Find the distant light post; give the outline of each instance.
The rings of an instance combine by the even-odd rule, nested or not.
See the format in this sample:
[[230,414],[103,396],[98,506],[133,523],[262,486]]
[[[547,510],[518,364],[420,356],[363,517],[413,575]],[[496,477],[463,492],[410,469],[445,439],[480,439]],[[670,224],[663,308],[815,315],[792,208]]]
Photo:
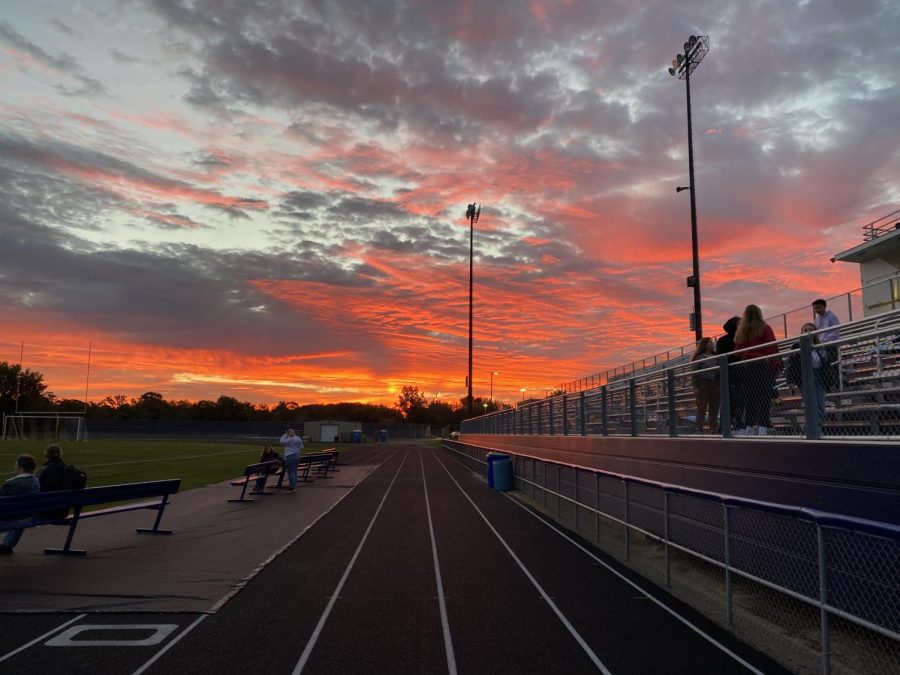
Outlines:
[[524,387],[520,389],[520,390],[522,394],[522,401],[526,400],[525,399],[525,393],[527,389],[527,388]]
[[499,372],[495,371],[491,371],[490,384],[490,401],[493,402],[493,376],[495,375],[499,375]]
[[691,225],[693,269],[692,276],[687,278],[687,286],[693,288],[694,296],[694,325],[695,339],[699,341],[702,337],[702,318],[697,226],[696,199],[693,153],[690,84],[690,75],[709,51],[709,36],[691,36],[683,46],[684,52],[676,54],[668,71],[670,75],[686,81],[689,170],[689,186],[676,188],[676,192],[690,190]]
[[473,252],[474,230],[474,223],[478,221],[480,216],[481,205],[479,203],[476,210],[476,203],[470,203],[467,208],[466,216],[470,223],[470,258],[469,281],[469,319],[468,352],[467,401],[467,410],[470,418],[473,414],[473,395],[472,390],[473,386],[472,375],[473,353]]

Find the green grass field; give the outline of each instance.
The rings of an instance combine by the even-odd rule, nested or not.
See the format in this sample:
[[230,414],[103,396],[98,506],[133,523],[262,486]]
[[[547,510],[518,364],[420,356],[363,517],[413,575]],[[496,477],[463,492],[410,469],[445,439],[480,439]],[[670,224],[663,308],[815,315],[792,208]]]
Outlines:
[[[181,491],[232,479],[242,475],[245,466],[257,461],[263,446],[258,442],[199,441],[195,440],[104,440],[81,442],[61,442],[64,461],[75,465],[88,475],[88,486],[95,486],[176,478],[182,478]],[[0,441],[0,481],[12,476],[16,456],[23,453],[33,454],[40,468],[44,461],[43,452],[49,441]],[[353,452],[366,448],[371,448],[373,444],[337,444],[332,446],[319,443],[307,448],[304,452],[315,452],[331,446],[341,450],[341,460],[352,456]],[[416,441],[417,444],[431,445],[440,441]]]

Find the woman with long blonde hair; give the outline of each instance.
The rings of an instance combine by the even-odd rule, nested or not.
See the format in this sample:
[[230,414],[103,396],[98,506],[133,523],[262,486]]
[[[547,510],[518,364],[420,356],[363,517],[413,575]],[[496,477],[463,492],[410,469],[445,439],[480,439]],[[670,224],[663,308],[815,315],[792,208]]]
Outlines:
[[746,406],[746,427],[737,433],[741,435],[767,435],[770,425],[770,407],[774,392],[776,370],[782,365],[780,359],[764,358],[778,355],[778,349],[774,332],[770,326],[765,323],[761,309],[757,305],[749,304],[745,309],[735,336],[735,346],[742,363],[735,366],[742,369],[741,381],[744,385],[744,398]]

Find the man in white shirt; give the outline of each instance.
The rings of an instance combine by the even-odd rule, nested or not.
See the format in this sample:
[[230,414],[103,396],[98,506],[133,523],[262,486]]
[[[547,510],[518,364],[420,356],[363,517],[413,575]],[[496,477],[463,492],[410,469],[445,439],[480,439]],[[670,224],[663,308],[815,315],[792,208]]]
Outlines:
[[[820,298],[813,301],[812,306],[815,315],[814,322],[817,331],[822,330],[818,335],[820,343],[828,343],[840,339],[840,332],[838,328],[840,321],[832,311],[827,309],[826,300]],[[838,369],[839,353],[837,345],[828,345],[825,347],[826,363],[824,367],[823,377],[828,391],[834,391],[838,389],[839,373]]]

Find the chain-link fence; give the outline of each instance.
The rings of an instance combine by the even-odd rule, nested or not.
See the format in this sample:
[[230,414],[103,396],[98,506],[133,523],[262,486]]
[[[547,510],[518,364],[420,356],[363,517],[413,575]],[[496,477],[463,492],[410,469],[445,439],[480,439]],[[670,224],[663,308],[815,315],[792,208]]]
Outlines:
[[811,439],[862,437],[895,441],[900,435],[900,310],[831,328],[803,333],[794,338],[719,355],[667,363],[599,387],[526,403],[463,422],[461,433],[489,434],[580,435],[657,435],[711,434],[725,436],[791,436]]
[[[756,502],[637,479],[627,476],[507,453],[513,457],[516,496],[671,592],[744,640],[798,673],[900,673],[900,527],[786,506]],[[486,449],[461,443],[445,442],[443,447],[475,472],[484,473]]]

